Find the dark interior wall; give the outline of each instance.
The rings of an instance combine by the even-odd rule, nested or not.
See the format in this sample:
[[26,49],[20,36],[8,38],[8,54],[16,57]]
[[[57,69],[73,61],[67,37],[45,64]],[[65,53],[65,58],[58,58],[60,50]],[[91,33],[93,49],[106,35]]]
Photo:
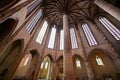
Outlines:
[[11,78],[13,73],[14,73],[14,71],[18,64],[16,64],[17,60],[19,60],[17,57],[17,55],[19,55],[21,48],[21,42],[18,40],[16,41],[11,44],[1,53],[0,54],[1,54],[0,57],[0,80],[7,80]]
[[119,8],[120,8],[120,0],[106,0],[107,2],[114,5]]
[[1,0],[0,3],[0,12],[8,8],[13,6],[14,5],[21,0]]
[[120,0],[116,0],[115,6],[119,8],[120,8]]
[[14,19],[7,19],[7,20],[0,24],[0,42],[4,40],[6,37],[7,39],[8,34],[9,36],[15,28],[16,22]]

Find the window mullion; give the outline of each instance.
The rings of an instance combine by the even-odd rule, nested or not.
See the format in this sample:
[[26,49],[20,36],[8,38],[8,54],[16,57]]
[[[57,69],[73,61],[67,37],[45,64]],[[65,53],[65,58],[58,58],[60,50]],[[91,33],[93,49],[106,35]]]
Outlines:
[[116,38],[118,34],[115,33],[117,32],[110,26],[112,25],[109,25],[103,18],[103,21],[107,26],[114,34],[115,35],[116,35]]
[[87,42],[88,41],[91,47],[92,43],[89,35],[87,34],[89,34],[87,30],[86,31],[86,27],[87,26],[83,25],[83,29],[87,38]]
[[86,25],[91,36],[92,42],[93,40],[93,45],[96,44],[97,44],[97,43],[92,33],[87,25],[86,23]]
[[[56,33],[56,29],[57,28],[53,27],[50,35],[49,43],[48,44],[48,48],[52,48],[53,50],[54,47],[55,39],[56,35],[55,37]],[[55,25],[54,24],[54,26],[55,26]]]
[[118,39],[111,29],[107,26],[107,23],[106,25],[102,19],[100,20],[101,22],[108,31],[117,39]]
[[93,45],[94,44],[92,40],[92,39],[88,26],[87,27],[85,24],[87,33],[89,36],[89,40],[91,41],[91,45]]
[[90,35],[91,44],[94,45],[94,40],[93,42],[92,34],[90,30],[87,25],[88,24],[85,25],[88,32],[89,37]]
[[72,38],[76,39],[74,40],[75,44],[75,48],[77,48],[78,47],[77,40],[75,33],[75,29],[73,35],[75,36]]
[[120,39],[117,37],[116,36],[114,33],[103,20],[102,18],[100,21],[109,32],[118,40]]
[[119,33],[120,36],[120,30],[119,30],[110,22],[105,18],[104,19],[114,30],[118,33]]
[[48,25],[48,24],[45,20],[40,31],[36,40],[37,42],[41,44],[43,40],[43,38],[47,29]]
[[113,32],[114,30],[114,32],[119,39],[120,39],[120,31],[111,23],[105,18],[102,19],[106,21],[106,25],[107,23],[112,30]]

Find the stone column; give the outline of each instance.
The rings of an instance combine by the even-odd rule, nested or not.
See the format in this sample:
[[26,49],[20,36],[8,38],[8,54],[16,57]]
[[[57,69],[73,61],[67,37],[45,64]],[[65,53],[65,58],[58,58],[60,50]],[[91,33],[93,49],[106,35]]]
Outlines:
[[69,26],[67,14],[66,16],[64,13],[63,18],[63,23],[64,37],[64,46],[63,57],[63,61],[64,75],[64,79],[62,80],[76,80],[76,79],[74,71],[73,63],[72,56],[71,47],[70,34]]
[[33,80],[37,80],[40,68],[40,55],[39,58],[36,64],[35,74],[34,75]]
[[92,69],[90,63],[86,61],[85,64],[86,69],[88,78],[88,80],[94,80],[94,74]]
[[103,0],[94,0],[94,3],[106,12],[113,16],[115,18],[120,21],[120,9],[111,4],[110,4]]
[[57,70],[56,72],[57,66],[55,61],[52,66],[52,71],[51,76],[51,80],[56,80],[56,74]]

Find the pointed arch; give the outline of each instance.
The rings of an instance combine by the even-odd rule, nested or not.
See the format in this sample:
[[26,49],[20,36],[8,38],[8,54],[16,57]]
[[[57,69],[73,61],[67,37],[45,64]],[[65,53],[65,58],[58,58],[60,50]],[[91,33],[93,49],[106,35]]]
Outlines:
[[[2,76],[2,79],[7,80],[7,79],[11,79],[12,77],[15,72],[16,68],[17,68],[18,64],[13,64],[15,63],[19,63],[19,62],[21,59],[21,57],[18,57],[24,55],[22,54],[23,48],[22,43],[23,45],[23,41],[19,39],[14,41],[6,47],[0,54],[0,76]],[[3,72],[4,74],[5,75],[2,74]],[[4,72],[5,69],[5,74]]]
[[78,54],[74,54],[73,57],[74,68],[77,78],[78,79],[82,79],[86,80],[87,79],[87,75],[86,77],[87,74],[86,69],[84,62],[84,59],[80,56]]
[[103,52],[103,54],[107,55],[109,57],[113,60],[115,59],[115,56],[111,54],[112,53],[108,51],[103,49],[97,48],[93,50],[88,54],[87,59],[91,56],[89,55],[92,55],[95,51],[99,51]]
[[34,74],[37,72],[37,67],[39,59],[39,54],[37,50],[31,50],[27,52],[22,59],[18,67],[14,76],[14,79],[19,79],[21,76],[21,79],[25,79],[23,78],[30,79],[34,79],[35,80],[36,79],[36,75],[38,74]]
[[32,55],[28,53],[26,54],[25,55],[22,59],[13,77],[13,79],[16,79],[20,77],[23,78],[23,76],[25,76],[30,64],[32,57]]
[[54,62],[55,61],[52,55],[50,54],[46,54],[48,55],[45,55],[43,59],[46,57],[49,57],[52,62]]
[[[116,75],[118,72],[118,70],[116,66],[115,65],[115,64],[112,59],[108,54],[105,54],[107,53],[103,51],[98,49],[96,49],[92,51],[88,58],[88,60],[90,63],[93,70],[93,72],[95,76],[96,79],[100,79],[104,78],[102,77],[107,78],[107,76],[111,76],[113,78],[111,79],[116,79]],[[95,58],[99,57],[98,58],[98,59]]]
[[38,76],[38,79],[51,79],[51,74],[52,66],[52,62],[49,56],[45,56],[41,64],[40,69]]
[[10,37],[12,33],[16,27],[18,21],[14,19],[10,18],[6,20],[0,24],[0,37],[1,35],[0,39],[0,43],[4,40],[8,39],[9,35]]
[[57,63],[62,57],[63,59],[63,55],[62,55],[58,57],[56,61]]
[[56,78],[62,80],[64,75],[63,71],[64,73],[63,68],[64,67],[63,60],[63,55],[59,57],[56,62],[57,62],[57,70],[56,74],[57,72]]
[[29,66],[25,75],[26,79],[30,80],[30,79],[34,80],[38,77],[35,75],[38,75],[34,73],[36,73],[38,68],[37,67],[39,60],[40,55],[37,50],[32,50],[30,51],[26,54],[31,54],[31,59],[29,59],[29,61],[27,62],[29,62],[28,66]]

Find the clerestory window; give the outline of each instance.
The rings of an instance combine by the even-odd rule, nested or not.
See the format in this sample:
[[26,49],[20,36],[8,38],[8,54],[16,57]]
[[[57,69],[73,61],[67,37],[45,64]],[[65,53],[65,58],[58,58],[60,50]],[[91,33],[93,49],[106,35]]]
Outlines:
[[100,15],[99,20],[109,32],[113,35],[116,40],[120,40],[120,30],[119,30],[109,21],[104,17],[101,17]]
[[83,26],[82,27],[86,37],[88,42],[90,46],[95,45],[97,45],[97,42],[91,31],[86,23],[85,23],[81,25]]
[[46,22],[45,20],[40,31],[37,37],[36,42],[39,42],[37,43],[42,44],[43,39],[48,26],[47,20]]
[[38,21],[41,17],[42,13],[42,10],[40,10],[34,17],[27,26],[26,29],[29,34],[31,34],[34,29],[35,28]]
[[48,45],[48,49],[49,48],[53,49],[54,47],[55,40],[56,32],[56,25],[53,26],[55,27],[53,27],[51,32],[49,41]]
[[60,50],[63,50],[64,48],[64,31],[62,29],[60,32]]
[[70,28],[70,35],[71,39],[72,49],[74,49],[78,48],[77,40],[76,37],[74,28],[72,28],[74,27]]

